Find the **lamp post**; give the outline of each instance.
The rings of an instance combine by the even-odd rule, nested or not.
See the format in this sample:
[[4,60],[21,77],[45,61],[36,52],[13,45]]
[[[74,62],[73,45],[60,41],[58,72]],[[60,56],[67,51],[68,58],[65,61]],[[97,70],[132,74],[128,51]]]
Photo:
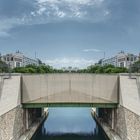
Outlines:
[[129,72],[129,77],[131,80],[132,76],[132,63],[130,61]]
[[11,76],[11,71],[10,64],[9,62],[8,66],[9,78],[10,80]]

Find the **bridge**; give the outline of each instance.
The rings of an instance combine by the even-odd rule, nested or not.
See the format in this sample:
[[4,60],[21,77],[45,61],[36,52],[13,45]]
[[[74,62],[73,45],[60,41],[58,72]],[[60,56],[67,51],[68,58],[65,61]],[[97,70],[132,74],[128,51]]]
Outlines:
[[[12,74],[11,76],[3,74],[0,75],[0,139],[4,140],[15,139],[19,139],[19,137],[25,133],[35,124],[38,126],[38,120],[44,117],[45,113],[43,108],[50,107],[82,107],[97,107],[99,120],[101,120],[101,125],[108,124],[109,128],[114,130],[112,134],[117,133],[123,139],[127,138],[134,139],[139,138],[140,131],[139,127],[140,121],[140,74],[131,74],[131,78],[129,74],[110,75],[106,74],[77,74],[68,73],[64,74]],[[30,132],[35,133],[31,130]]]
[[21,80],[21,101],[23,105],[24,108],[33,108],[48,107],[69,106],[67,107],[75,106],[90,107],[111,108],[116,108],[119,102],[119,76],[117,75],[109,75],[87,74],[76,74],[68,73],[66,74],[54,74],[22,75]]

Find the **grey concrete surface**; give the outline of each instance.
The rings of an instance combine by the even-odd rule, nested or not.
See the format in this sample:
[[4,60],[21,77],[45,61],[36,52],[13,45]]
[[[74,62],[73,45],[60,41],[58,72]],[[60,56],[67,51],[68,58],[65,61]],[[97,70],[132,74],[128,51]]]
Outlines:
[[20,97],[21,94],[20,89],[21,91],[20,84],[20,76],[12,76],[11,79],[4,79],[4,84],[3,82],[2,89],[0,99],[0,117],[3,114],[16,107],[21,104]]
[[117,116],[116,121],[115,132],[120,136],[122,140],[140,140],[140,116],[131,111],[129,110],[131,109],[128,109],[122,106],[120,106],[117,110]]
[[4,114],[0,116],[0,140],[19,140],[19,137],[25,132],[25,128],[23,116],[24,111],[23,110],[20,106],[17,106],[17,107]]
[[120,76],[120,105],[128,109],[134,113],[140,116],[140,95],[137,83],[137,78],[129,78],[129,76]]
[[110,128],[108,125],[101,120],[100,119],[97,115],[96,112],[97,114],[96,109],[97,108],[92,108],[91,113],[94,118],[100,125],[103,129],[106,134],[110,140],[124,140],[120,138],[118,134],[111,129]]
[[104,75],[84,74],[48,74],[44,75],[23,75],[22,78],[22,103],[36,102],[40,102],[45,103],[43,102],[54,103],[59,102],[59,103],[63,102],[74,103],[72,102],[93,103],[118,103],[118,76],[116,75]]
[[4,79],[4,81],[0,80],[1,91],[0,98],[0,125],[1,129],[0,135],[0,139],[5,138],[4,140],[8,140],[13,137],[17,137],[16,128],[20,128],[18,130],[20,133],[23,132],[24,127],[17,124],[19,123],[23,124],[22,120],[23,109],[19,108],[21,104],[21,94],[23,97],[22,103],[34,102],[38,103],[39,102],[84,102],[82,103],[91,102],[106,103],[104,102],[112,103],[110,102],[117,103],[118,101],[118,92],[119,94],[119,100],[120,106],[117,111],[117,120],[116,132],[120,135],[123,140],[140,140],[140,97],[139,86],[140,77],[136,76],[129,78],[128,74],[119,76],[119,82],[117,75],[106,75],[84,74],[47,74],[45,75],[23,75],[21,80],[21,75],[15,75],[10,79]]

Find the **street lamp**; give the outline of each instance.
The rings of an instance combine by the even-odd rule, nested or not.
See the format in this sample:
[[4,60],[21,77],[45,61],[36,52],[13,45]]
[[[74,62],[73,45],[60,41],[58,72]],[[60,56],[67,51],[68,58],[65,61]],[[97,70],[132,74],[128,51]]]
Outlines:
[[130,61],[129,72],[129,77],[131,80],[132,76],[132,63]]

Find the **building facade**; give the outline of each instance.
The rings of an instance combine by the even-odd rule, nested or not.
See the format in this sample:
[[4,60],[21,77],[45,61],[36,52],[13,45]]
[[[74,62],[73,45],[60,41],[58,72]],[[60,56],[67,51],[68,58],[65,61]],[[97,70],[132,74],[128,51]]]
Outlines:
[[106,59],[102,59],[101,65],[102,63],[103,67],[105,65],[112,65],[116,67],[117,67],[117,56],[114,57]]
[[133,63],[139,60],[139,57],[133,54],[123,52],[122,50],[121,52],[116,55],[116,56],[106,59],[102,59],[101,65],[103,66],[106,65],[110,64],[116,67],[121,67],[128,68],[133,64],[135,64]]
[[133,63],[134,65],[134,61],[135,63],[138,59],[138,56],[137,56],[133,54],[128,54],[130,53],[126,54],[123,52],[119,53],[118,52],[117,59],[117,65],[118,67],[122,67],[129,68]]
[[13,69],[13,68],[18,67],[23,67],[30,64],[33,65],[34,64],[35,65],[39,65],[39,64],[38,60],[29,58],[25,56],[21,53],[18,51],[19,52],[7,54],[2,56],[1,59],[9,65],[9,67]]

